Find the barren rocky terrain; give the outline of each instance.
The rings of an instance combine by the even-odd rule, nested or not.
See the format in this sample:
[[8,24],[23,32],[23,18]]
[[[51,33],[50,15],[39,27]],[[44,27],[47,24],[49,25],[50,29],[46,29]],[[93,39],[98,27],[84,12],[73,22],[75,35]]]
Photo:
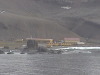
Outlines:
[[62,39],[65,37],[79,37],[85,39],[96,40],[97,42],[100,38],[100,17],[100,1],[98,0],[0,0],[0,40],[10,40],[20,38],[26,38],[31,36],[35,38],[49,38],[58,39]]

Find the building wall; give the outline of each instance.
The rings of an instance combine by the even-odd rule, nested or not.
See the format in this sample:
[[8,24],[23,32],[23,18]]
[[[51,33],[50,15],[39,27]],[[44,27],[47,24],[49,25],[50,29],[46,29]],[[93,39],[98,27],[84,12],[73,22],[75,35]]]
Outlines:
[[64,38],[64,41],[67,42],[76,42],[74,43],[80,42],[80,38]]
[[26,38],[26,40],[36,40],[37,42],[46,43],[53,42],[53,39],[47,39],[35,38]]

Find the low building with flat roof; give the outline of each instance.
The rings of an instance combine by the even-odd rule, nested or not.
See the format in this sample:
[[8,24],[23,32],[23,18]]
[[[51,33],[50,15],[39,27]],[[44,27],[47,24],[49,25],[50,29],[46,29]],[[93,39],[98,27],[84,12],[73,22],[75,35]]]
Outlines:
[[71,42],[75,43],[80,42],[80,38],[64,38],[64,41],[67,42]]

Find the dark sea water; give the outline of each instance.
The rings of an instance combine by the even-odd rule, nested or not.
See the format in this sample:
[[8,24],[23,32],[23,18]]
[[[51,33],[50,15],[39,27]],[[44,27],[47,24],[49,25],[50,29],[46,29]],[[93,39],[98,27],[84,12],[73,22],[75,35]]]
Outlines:
[[67,54],[32,54],[34,55],[30,54],[21,54],[17,53],[13,54],[1,54],[0,57],[0,75],[100,75],[100,51],[98,50],[97,50],[90,51],[93,53],[77,53],[75,52]]

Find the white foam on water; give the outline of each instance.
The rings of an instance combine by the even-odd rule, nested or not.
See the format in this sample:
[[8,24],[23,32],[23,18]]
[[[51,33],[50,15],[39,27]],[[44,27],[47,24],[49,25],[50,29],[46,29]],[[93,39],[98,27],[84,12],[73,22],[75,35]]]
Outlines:
[[66,51],[61,54],[68,54],[79,53],[92,53],[92,52],[84,50],[75,50],[73,51],[67,51],[69,52]]

